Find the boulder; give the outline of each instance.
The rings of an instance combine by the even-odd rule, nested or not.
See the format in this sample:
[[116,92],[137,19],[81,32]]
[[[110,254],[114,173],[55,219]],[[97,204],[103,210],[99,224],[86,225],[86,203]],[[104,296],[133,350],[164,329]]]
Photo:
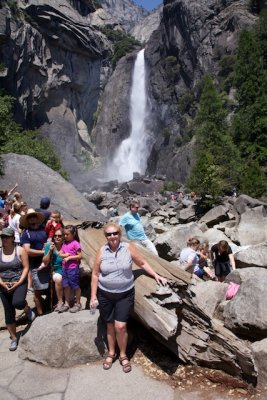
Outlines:
[[105,330],[100,320],[98,310],[93,316],[87,309],[76,314],[66,313],[61,314],[55,313],[48,314],[36,319],[27,332],[20,340],[19,353],[20,358],[36,362],[53,367],[68,367],[98,360],[102,358],[105,351],[105,344],[102,337],[105,335]]
[[236,200],[234,204],[234,209],[240,214],[242,214],[248,210],[256,207],[263,206],[266,208],[267,208],[267,204],[257,199],[256,199],[244,194],[241,194]]
[[267,243],[263,243],[265,244],[253,245],[255,246],[249,246],[237,252],[235,255],[236,264],[237,268],[258,267],[260,267],[267,268]]
[[208,227],[212,227],[214,225],[227,220],[229,219],[228,215],[229,207],[228,207],[225,205],[220,205],[215,207],[210,210],[201,218],[199,222],[202,223],[206,223]]
[[171,229],[167,232],[163,233],[159,236],[157,238],[154,243],[155,244],[159,254],[161,257],[169,261],[171,261],[179,258],[181,250],[186,246],[188,238],[195,236],[200,237],[198,238],[203,238],[203,234],[196,223],[191,223]]
[[[249,268],[242,271],[243,278],[247,271],[250,272],[244,280],[240,279],[239,282],[232,280],[236,283],[242,282],[237,294],[227,304],[224,309],[224,323],[227,328],[239,335],[246,337],[252,338],[253,340],[265,338],[267,334],[267,315],[266,311],[267,297],[267,293],[266,289],[267,283],[267,270],[263,268]],[[233,277],[238,276],[239,271],[235,271],[227,276],[227,282],[231,281]]]
[[256,366],[258,370],[258,387],[266,387],[267,377],[267,338],[264,339],[256,342],[255,342],[251,345],[256,365]]
[[186,223],[191,222],[196,219],[195,210],[195,206],[193,205],[191,205],[186,208],[182,209],[178,214],[179,222],[182,223]]
[[220,230],[213,228],[211,228],[209,229],[203,233],[204,240],[208,241],[210,243],[216,243],[221,240],[225,240],[229,242],[229,238]]
[[239,242],[242,246],[246,245],[250,245],[262,243],[267,242],[267,211],[265,206],[260,205],[247,210],[242,213],[240,221],[234,233],[231,237],[232,240]]
[[202,282],[197,282],[195,286],[191,286],[191,290],[194,295],[194,301],[203,312],[211,318],[213,317],[219,304],[225,300],[226,293],[228,285],[224,283],[212,281],[200,281]]
[[74,219],[82,221],[97,221],[104,222],[106,219],[97,209],[95,205],[86,200],[82,194],[71,184],[64,179],[60,174],[51,169],[41,162],[30,156],[20,155],[10,153],[3,156],[5,167],[5,175],[0,177],[0,187],[10,189],[17,181],[18,185],[17,190],[22,193],[23,198],[27,201],[29,207],[34,208],[39,207],[41,197],[46,196],[51,197],[51,204],[50,209],[59,210],[63,215],[64,219]]

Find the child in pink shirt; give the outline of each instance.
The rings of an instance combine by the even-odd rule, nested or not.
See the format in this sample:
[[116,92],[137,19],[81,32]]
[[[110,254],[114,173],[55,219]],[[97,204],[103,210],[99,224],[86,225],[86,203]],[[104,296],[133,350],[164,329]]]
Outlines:
[[[81,304],[80,302],[81,292],[79,280],[79,268],[81,257],[81,248],[77,231],[76,226],[69,225],[64,228],[64,233],[65,241],[61,248],[59,255],[63,258],[62,269],[62,284],[64,291],[65,300],[65,304],[60,308],[59,312],[64,312],[69,310],[71,312],[77,312],[81,310]],[[76,302],[71,309],[69,305],[70,299],[71,289],[73,289],[76,297]]]

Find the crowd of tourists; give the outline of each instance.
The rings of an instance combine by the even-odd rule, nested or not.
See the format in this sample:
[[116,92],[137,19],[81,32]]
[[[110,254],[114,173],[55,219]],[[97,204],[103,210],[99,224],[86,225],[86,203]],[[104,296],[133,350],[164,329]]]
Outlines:
[[[19,191],[12,194],[18,185],[16,185],[9,191],[0,191],[0,226],[2,246],[0,250],[0,297],[4,307],[6,324],[11,340],[9,351],[17,350],[18,342],[16,331],[16,309],[24,310],[30,322],[48,310],[60,313],[68,312],[75,313],[82,309],[81,302],[80,275],[81,247],[76,227],[72,225],[65,226],[60,211],[50,209],[50,200],[47,196],[40,199],[40,208],[28,208]],[[130,202],[130,210],[120,218],[119,223],[110,222],[104,228],[104,233],[107,243],[97,252],[92,273],[90,309],[98,306],[101,318],[107,324],[107,342],[108,352],[103,363],[103,369],[110,369],[117,356],[116,347],[119,351],[118,357],[124,372],[131,372],[131,365],[126,353],[128,339],[127,322],[134,306],[134,278],[132,270],[133,262],[140,267],[160,285],[166,285],[167,281],[164,277],[158,275],[140,253],[132,241],[136,241],[148,249],[154,256],[158,256],[155,246],[146,236],[138,210],[140,205],[136,199]],[[231,249],[227,242],[222,241],[210,248],[207,243],[200,244],[197,238],[191,238],[181,253],[180,262],[187,265],[187,269],[191,269],[194,274],[203,279],[205,275],[211,279],[223,281],[225,277],[235,265]],[[35,312],[30,308],[26,300],[27,292],[34,292]],[[124,228],[130,243],[122,241],[122,227]],[[51,293],[55,293],[56,301],[54,305]],[[208,263],[214,264],[214,272]]]

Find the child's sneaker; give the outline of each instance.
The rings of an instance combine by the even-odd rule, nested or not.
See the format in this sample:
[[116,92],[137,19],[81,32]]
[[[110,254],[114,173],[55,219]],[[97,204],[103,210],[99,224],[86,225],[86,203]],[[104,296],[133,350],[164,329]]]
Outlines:
[[69,306],[65,304],[61,304],[63,305],[58,309],[58,313],[61,313],[65,312],[69,310]]
[[17,340],[12,340],[10,344],[9,349],[11,351],[15,351],[17,348],[18,344]]

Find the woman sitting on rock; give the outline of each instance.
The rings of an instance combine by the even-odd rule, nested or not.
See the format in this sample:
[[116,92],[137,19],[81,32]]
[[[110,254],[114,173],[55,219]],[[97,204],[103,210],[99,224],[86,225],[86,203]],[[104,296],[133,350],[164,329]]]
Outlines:
[[35,317],[34,313],[27,304],[26,300],[27,288],[27,277],[29,269],[29,262],[27,252],[21,247],[15,245],[14,241],[15,237],[14,232],[11,228],[4,228],[1,233],[2,247],[0,251],[0,295],[4,308],[6,325],[10,335],[11,341],[9,349],[11,352],[17,349],[16,325],[15,318],[15,310],[16,308],[20,310],[24,309],[30,321],[33,321]]
[[110,369],[116,357],[115,351],[116,341],[120,350],[119,358],[123,371],[126,373],[131,371],[131,365],[126,354],[126,350],[128,338],[127,327],[127,321],[134,305],[134,278],[132,270],[132,262],[145,270],[150,275],[155,278],[158,284],[166,284],[167,280],[157,274],[147,262],[142,257],[132,243],[126,243],[121,241],[121,227],[114,223],[108,223],[104,228],[104,233],[107,240],[107,244],[101,247],[96,256],[92,274],[90,307],[94,308],[98,298],[100,314],[102,318],[107,324],[108,353],[103,363],[103,368],[106,370]]
[[193,237],[188,239],[186,248],[182,249],[179,260],[182,268],[191,273],[193,273],[195,266],[198,265],[199,261],[199,257],[197,251],[199,247],[200,242],[197,238]]
[[232,250],[227,241],[223,240],[222,240],[215,244],[211,247],[210,256],[210,258],[214,266],[215,270],[215,274],[220,282],[224,281],[226,276],[231,272],[231,266],[234,271],[236,269],[235,264],[234,256],[232,252]]
[[59,312],[63,306],[63,298],[62,275],[62,262],[63,260],[59,253],[61,250],[63,242],[63,229],[57,229],[54,234],[52,242],[48,242],[45,247],[44,251],[43,264],[47,267],[50,263],[52,270],[52,278],[55,284],[55,290],[57,298],[57,304],[53,311]]

